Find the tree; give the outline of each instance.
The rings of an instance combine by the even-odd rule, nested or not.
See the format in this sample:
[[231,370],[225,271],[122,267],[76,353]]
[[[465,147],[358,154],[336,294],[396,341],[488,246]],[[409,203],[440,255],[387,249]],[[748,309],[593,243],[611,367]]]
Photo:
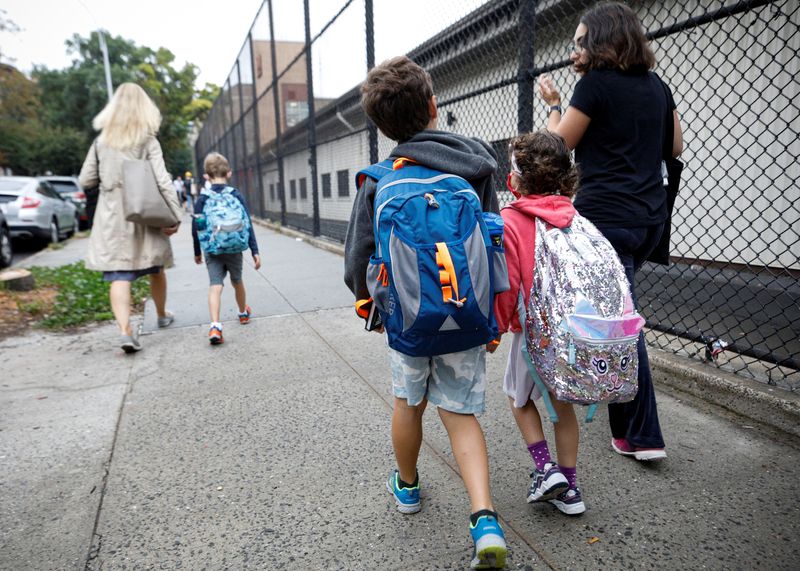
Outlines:
[[3,135],[0,139],[0,166],[9,168],[15,173],[24,175],[41,173],[47,170],[66,173],[74,172],[74,165],[82,163],[88,142],[85,133],[69,127],[55,127],[43,123],[40,119],[41,110],[40,93],[38,86],[10,65],[0,63],[0,131]]
[[[12,19],[8,18],[6,10],[0,9],[0,32],[16,33],[22,30]],[[0,62],[2,62],[4,56],[0,47]],[[8,61],[13,62],[16,58],[8,58]]]
[[[142,86],[162,112],[162,124],[158,134],[168,169],[172,172],[183,172],[191,168],[191,152],[187,140],[191,122],[204,120],[219,88],[208,84],[198,91],[194,86],[198,71],[197,67],[188,63],[179,69],[174,66],[174,56],[169,50],[162,48],[154,50],[118,36],[106,36],[113,85],[118,85],[124,82],[134,82]],[[41,122],[75,143],[74,132],[82,133],[85,141],[77,156],[84,154],[89,143],[96,135],[91,125],[92,119],[108,103],[102,56],[98,34],[94,32],[87,39],[76,34],[66,42],[68,52],[74,55],[73,63],[64,70],[54,70],[38,66],[34,68],[33,77],[38,85]],[[77,172],[84,157],[74,164],[75,154],[69,154],[65,162],[52,157],[52,163],[61,162],[66,174]],[[51,145],[45,148],[56,149]]]

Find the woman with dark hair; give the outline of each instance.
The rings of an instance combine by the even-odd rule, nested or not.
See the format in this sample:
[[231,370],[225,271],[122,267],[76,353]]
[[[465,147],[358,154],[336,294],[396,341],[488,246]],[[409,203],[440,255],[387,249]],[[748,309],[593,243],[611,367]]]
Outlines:
[[[633,292],[635,272],[657,245],[667,217],[666,196],[662,160],[666,154],[676,157],[681,153],[683,145],[681,128],[670,89],[651,69],[655,66],[655,57],[649,46],[642,25],[633,11],[622,3],[612,2],[599,5],[583,14],[575,32],[570,58],[574,69],[581,77],[576,86],[568,108],[562,117],[560,95],[549,77],[539,77],[539,92],[548,107],[548,129],[561,135],[575,154],[581,178],[574,205],[580,213],[594,223],[614,247],[622,262]],[[640,460],[656,460],[666,457],[643,334],[640,334],[638,346],[639,392],[631,403],[609,405],[613,450]]]

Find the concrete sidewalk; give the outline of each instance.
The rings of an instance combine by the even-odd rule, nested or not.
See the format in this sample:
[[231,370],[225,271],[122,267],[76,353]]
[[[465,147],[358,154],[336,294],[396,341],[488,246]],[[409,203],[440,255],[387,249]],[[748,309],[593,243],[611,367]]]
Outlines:
[[[244,278],[255,319],[245,327],[237,323],[231,288],[226,286],[223,302],[226,343],[218,348],[207,345],[206,271],[193,263],[188,224],[173,239],[177,266],[169,271],[169,307],[178,315],[173,327],[157,330],[151,305],[146,307],[142,353],[126,357],[116,346],[116,327],[107,324],[68,335],[34,333],[0,342],[3,370],[0,386],[0,569],[465,569],[471,548],[467,527],[468,503],[445,432],[430,410],[420,464],[423,510],[414,516],[399,515],[385,490],[384,479],[393,462],[389,431],[392,398],[382,336],[367,333],[353,315],[351,295],[342,282],[341,257],[257,226],[263,265],[258,273],[247,260]],[[605,412],[591,425],[582,424],[579,478],[589,511],[580,518],[566,518],[550,506],[524,503],[531,462],[500,389],[509,343],[489,358],[487,412],[481,418],[489,445],[493,494],[509,540],[511,569],[592,569],[645,568],[690,569],[795,569],[800,553],[796,538],[800,529],[799,441],[796,437],[770,430],[688,396],[659,392],[659,409],[670,457],[660,464],[644,465],[612,453]],[[57,265],[83,257],[86,239],[32,257],[28,265]]]

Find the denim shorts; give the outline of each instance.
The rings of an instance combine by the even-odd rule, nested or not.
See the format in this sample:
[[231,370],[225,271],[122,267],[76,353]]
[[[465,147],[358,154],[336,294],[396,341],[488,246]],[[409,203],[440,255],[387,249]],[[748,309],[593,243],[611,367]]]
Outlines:
[[210,285],[223,285],[226,274],[229,273],[232,284],[236,284],[242,281],[243,256],[242,253],[233,253],[231,254],[208,254],[205,256],[209,277]]
[[146,275],[161,273],[163,266],[154,266],[149,268],[137,270],[105,271],[103,273],[103,281],[107,282],[120,281],[127,281],[131,282]]
[[395,397],[407,400],[408,406],[418,406],[425,398],[433,405],[454,413],[467,414],[483,413],[485,408],[486,366],[486,353],[484,345],[463,351],[430,357],[414,357],[399,352],[389,347],[388,351],[393,385],[393,393]]

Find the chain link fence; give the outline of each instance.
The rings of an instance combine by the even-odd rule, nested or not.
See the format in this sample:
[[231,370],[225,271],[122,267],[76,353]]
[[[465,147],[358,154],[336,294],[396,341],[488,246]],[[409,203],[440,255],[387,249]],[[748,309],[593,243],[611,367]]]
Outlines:
[[[539,74],[550,73],[567,104],[578,77],[571,69],[568,48],[582,12],[597,3],[583,0],[447,0],[439,2],[409,0],[401,6],[386,1],[270,0],[263,2],[227,81],[195,143],[198,164],[209,151],[223,152],[234,166],[233,183],[243,191],[255,215],[337,241],[343,241],[355,192],[352,180],[359,169],[386,156],[394,145],[369,124],[359,106],[358,85],[372,64],[404,53],[431,72],[440,108],[439,128],[488,140],[497,151],[500,165],[496,186],[502,205],[513,199],[505,188],[507,141],[517,134],[546,126],[544,104],[533,93]],[[701,359],[790,390],[800,388],[800,194],[799,140],[800,10],[797,0],[754,1],[630,0],[650,36],[658,62],[656,71],[673,90],[684,133],[682,185],[674,213],[670,267],[645,264],[636,280],[640,309],[647,320],[650,345]]]

